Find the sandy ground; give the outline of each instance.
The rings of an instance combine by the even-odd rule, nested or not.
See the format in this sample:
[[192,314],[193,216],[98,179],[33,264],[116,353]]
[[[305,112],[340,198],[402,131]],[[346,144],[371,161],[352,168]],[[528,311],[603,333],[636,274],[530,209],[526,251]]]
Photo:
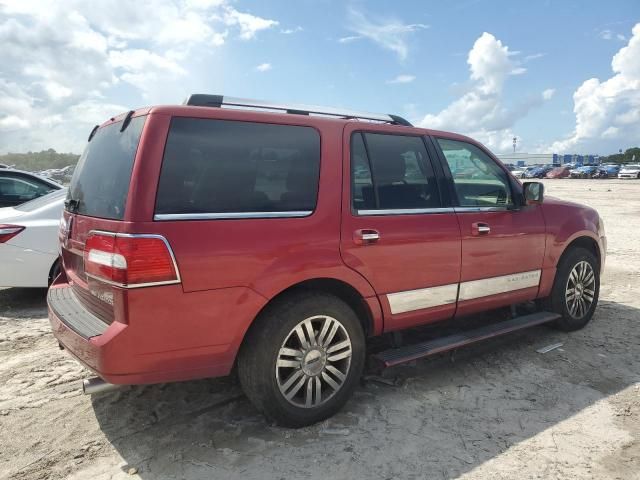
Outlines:
[[[390,383],[364,382],[343,411],[325,423],[297,431],[271,426],[258,415],[231,380],[225,379],[129,388],[91,398],[80,393],[80,379],[89,375],[65,352],[59,351],[47,325],[44,292],[14,289],[0,290],[0,479],[113,479],[120,478],[169,479],[436,479],[440,478],[507,479],[563,478],[580,479],[640,479],[640,224],[640,181],[549,180],[546,193],[597,207],[605,221],[610,246],[599,307],[593,320],[583,331],[567,334],[542,327],[481,344],[384,372]],[[564,346],[543,355],[535,349],[561,341]]]

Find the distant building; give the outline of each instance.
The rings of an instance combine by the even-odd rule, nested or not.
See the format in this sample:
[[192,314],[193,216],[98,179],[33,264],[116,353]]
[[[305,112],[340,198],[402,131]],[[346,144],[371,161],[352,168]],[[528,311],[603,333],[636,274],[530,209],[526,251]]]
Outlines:
[[497,157],[504,163],[522,167],[525,166],[554,164],[552,165],[574,164],[580,166],[590,164],[600,164],[599,159],[597,155],[557,154],[535,153],[513,153],[497,154]]
[[554,163],[554,154],[536,154],[522,153],[518,152],[518,153],[497,154],[497,156],[504,164],[512,164],[518,166],[526,166],[544,164],[550,164]]
[[600,164],[599,156],[595,155],[587,155],[567,154],[563,155],[553,154],[553,163],[558,165],[570,163],[578,166],[587,165]]

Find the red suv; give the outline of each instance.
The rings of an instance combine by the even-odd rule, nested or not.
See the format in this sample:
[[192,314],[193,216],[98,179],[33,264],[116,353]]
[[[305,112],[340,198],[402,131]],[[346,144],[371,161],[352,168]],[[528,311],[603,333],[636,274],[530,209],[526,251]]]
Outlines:
[[[591,319],[598,300],[599,280],[605,257],[605,232],[596,210],[543,196],[543,185],[536,182],[521,184],[482,144],[460,135],[414,127],[401,117],[305,106],[279,105],[211,95],[192,95],[184,105],[148,107],[115,117],[94,129],[73,176],[60,229],[63,270],[48,293],[49,317],[59,344],[98,376],[84,383],[88,393],[123,384],[142,384],[224,376],[236,370],[245,393],[260,411],[285,426],[303,426],[326,418],[341,408],[353,391],[364,368],[367,338],[490,310],[508,308],[512,317],[436,340],[395,345],[374,355],[378,361],[388,366],[461,346],[470,342],[547,322],[567,331],[581,328]],[[520,304],[528,304],[530,313],[518,316]]]

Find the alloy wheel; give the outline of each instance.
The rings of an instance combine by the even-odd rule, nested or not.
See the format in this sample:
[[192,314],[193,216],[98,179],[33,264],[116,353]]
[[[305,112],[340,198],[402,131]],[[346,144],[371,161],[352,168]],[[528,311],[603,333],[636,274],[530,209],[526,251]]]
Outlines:
[[278,353],[275,371],[276,379],[280,392],[288,402],[298,407],[311,408],[322,405],[341,389],[347,377],[351,365],[352,351],[351,340],[344,326],[335,318],[323,315],[310,317],[301,321],[289,332]]
[[565,292],[566,305],[569,313],[573,318],[578,319],[583,318],[589,311],[594,301],[595,295],[595,274],[590,263],[584,260],[577,263],[572,270],[568,279]]

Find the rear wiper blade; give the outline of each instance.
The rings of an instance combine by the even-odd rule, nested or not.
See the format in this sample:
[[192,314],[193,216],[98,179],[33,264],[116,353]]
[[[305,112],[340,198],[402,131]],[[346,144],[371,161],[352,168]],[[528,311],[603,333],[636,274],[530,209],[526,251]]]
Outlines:
[[80,202],[80,200],[68,198],[70,199],[65,200],[64,205],[67,210],[72,213],[73,213],[77,212]]

